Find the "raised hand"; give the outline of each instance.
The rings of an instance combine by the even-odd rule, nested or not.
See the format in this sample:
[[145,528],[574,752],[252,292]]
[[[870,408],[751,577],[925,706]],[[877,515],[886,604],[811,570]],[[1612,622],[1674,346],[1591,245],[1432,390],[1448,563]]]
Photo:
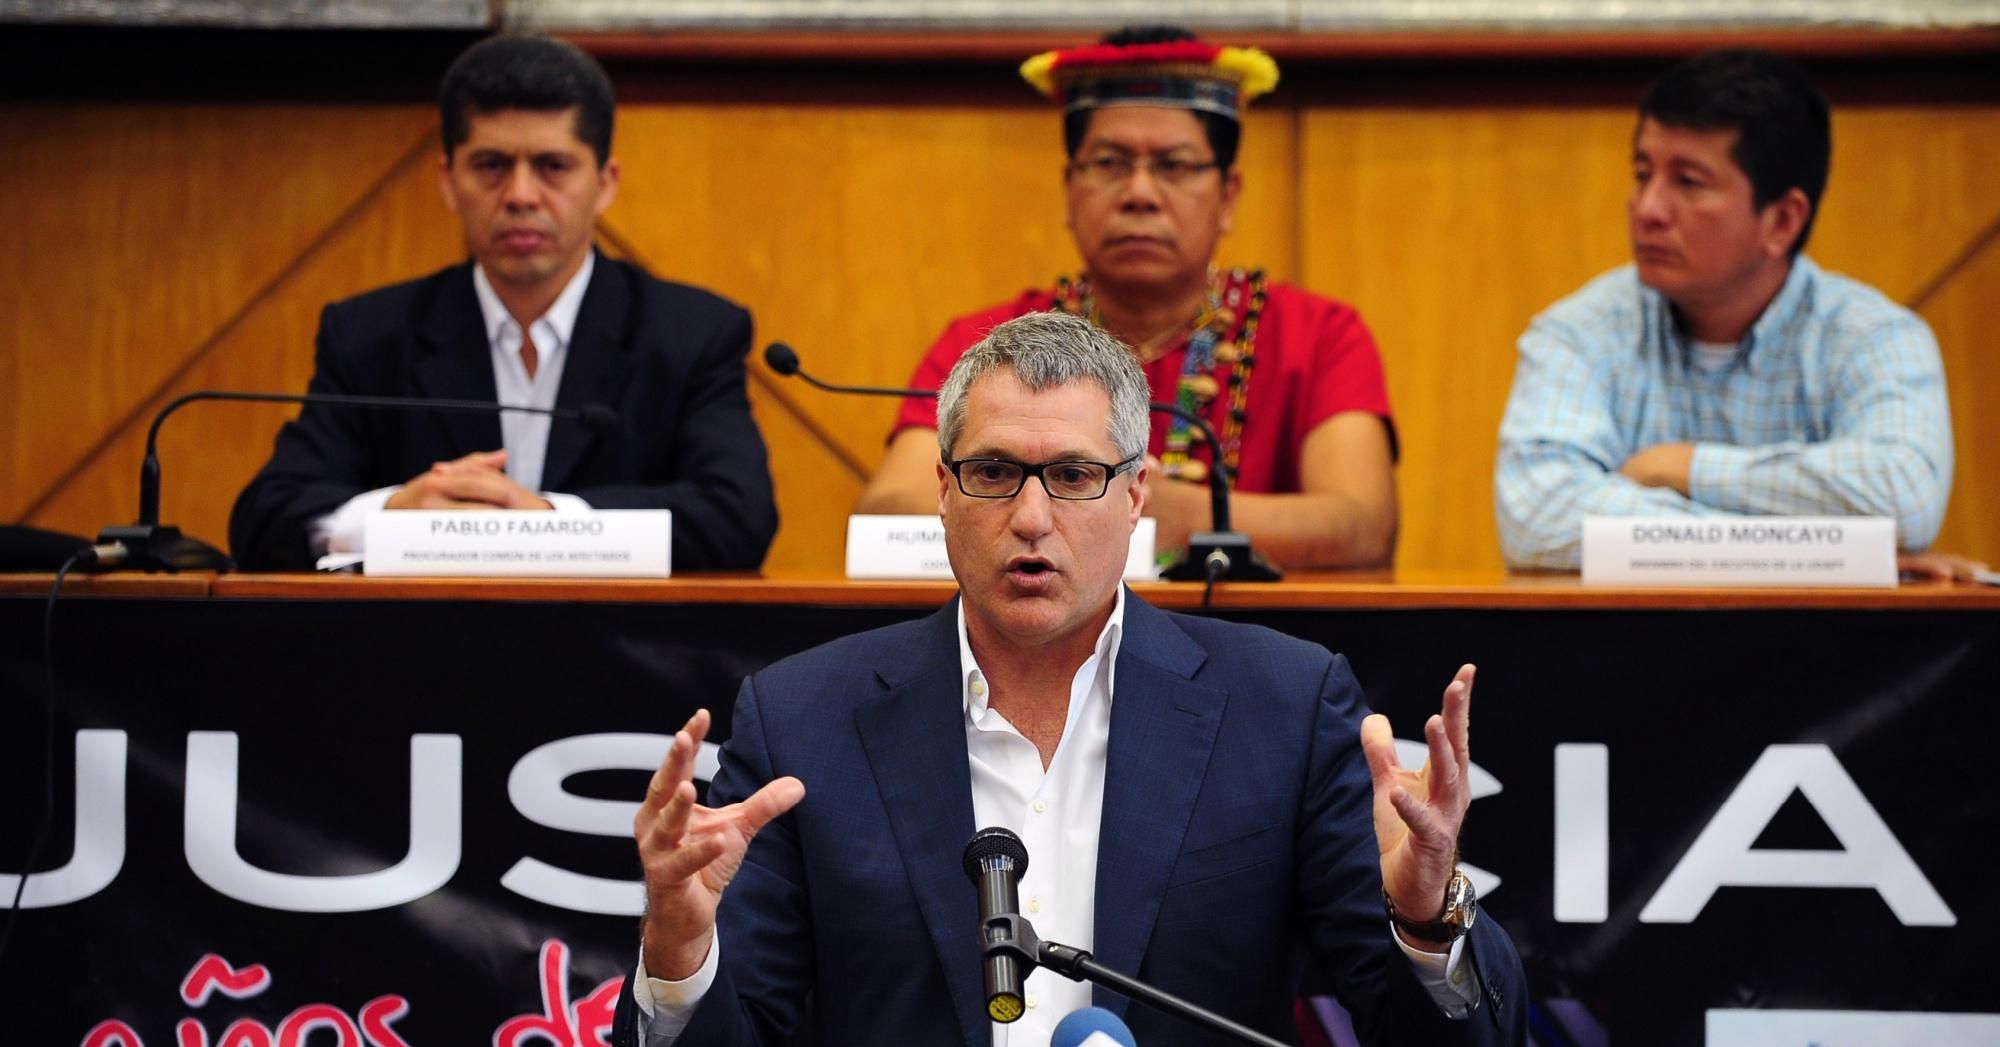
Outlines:
[[648,976],[681,981],[700,969],[713,942],[716,909],[723,893],[740,868],[751,839],[764,826],[796,805],[805,795],[804,785],[794,777],[775,778],[742,802],[715,809],[697,804],[693,777],[696,755],[710,727],[710,713],[702,708],[677,733],[635,817],[634,830],[645,874],[644,962]]
[[[1430,755],[1421,769],[1413,772],[1400,766],[1389,721],[1381,713],[1368,716],[1362,723],[1361,738],[1373,781],[1373,814],[1385,890],[1398,912],[1418,921],[1430,920],[1444,909],[1446,887],[1456,866],[1458,836],[1471,798],[1469,783],[1469,709],[1476,667],[1463,665],[1444,692],[1442,713],[1430,717],[1424,727]],[[1442,943],[1411,942],[1419,948]]]

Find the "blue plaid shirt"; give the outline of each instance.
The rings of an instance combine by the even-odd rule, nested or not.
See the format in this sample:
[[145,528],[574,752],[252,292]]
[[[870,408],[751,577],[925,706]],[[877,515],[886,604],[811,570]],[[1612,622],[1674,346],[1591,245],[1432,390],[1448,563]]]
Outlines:
[[[1727,365],[1712,373],[1698,368],[1663,296],[1641,284],[1632,265],[1606,273],[1538,316],[1520,339],[1517,369],[1501,429],[1495,481],[1496,510],[1503,553],[1510,566],[1576,569],[1580,561],[1582,520],[1588,515],[1875,515],[1895,518],[1900,547],[1920,551],[1934,540],[1944,516],[1953,466],[1953,445],[1941,359],[1932,333],[1920,318],[1866,285],[1822,270],[1800,255],[1780,292],[1757,320]],[[1687,498],[1670,488],[1641,486],[1617,472],[1630,457],[1651,445],[1694,443]]]

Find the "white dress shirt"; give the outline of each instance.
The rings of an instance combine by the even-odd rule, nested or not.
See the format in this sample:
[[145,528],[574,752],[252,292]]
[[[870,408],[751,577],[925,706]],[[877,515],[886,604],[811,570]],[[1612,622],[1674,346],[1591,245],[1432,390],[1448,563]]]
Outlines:
[[[1020,907],[1040,938],[1093,951],[1095,883],[1116,660],[1122,639],[1126,592],[1120,585],[1109,620],[1072,681],[1066,724],[1054,756],[1045,771],[1037,748],[990,705],[991,692],[968,643],[962,600],[957,611],[964,719],[976,827],[1004,826],[1019,835],[1032,859],[1019,883]],[[720,952],[719,937],[697,972],[681,982],[648,977],[641,954],[633,995],[645,1022],[647,1047],[668,1047],[684,1028],[715,978]],[[1054,1027],[1071,1012],[1091,1005],[1091,986],[1038,967],[1023,985],[1027,1010],[1017,1022],[993,1024],[993,1047],[1049,1047]],[[1405,945],[1384,917],[1384,930],[1411,961],[1422,984],[1447,1015],[1465,1017],[1478,997],[1477,977],[1462,964],[1464,940],[1455,941],[1448,956],[1423,952]]]
[[[1126,591],[1120,586],[1109,618],[1090,655],[1072,679],[1065,729],[1046,771],[1037,747],[990,705],[991,693],[969,645],[961,601],[958,618],[963,700],[975,822],[979,828],[1002,826],[1019,835],[1032,859],[1019,882],[1020,907],[1040,938],[1094,951],[1094,890],[1115,666],[1122,637]],[[1023,985],[1026,1010],[1017,1022],[993,1024],[993,1047],[1047,1047],[1055,1025],[1071,1012],[1091,1005],[1091,986],[1038,967]]]
[[[480,264],[473,267],[474,287],[490,349],[497,403],[554,408],[567,355],[582,300],[596,263],[593,250],[544,314],[528,326],[539,357],[536,373],[530,378],[520,351],[524,343],[521,326],[507,311]],[[505,471],[509,478],[527,490],[538,490],[542,484],[551,416],[510,411],[499,413],[503,447],[508,453]],[[381,510],[402,485],[393,485],[356,495],[330,514],[312,522],[310,534],[315,554],[363,552],[366,519],[370,513]],[[541,492],[558,512],[588,510],[589,504],[575,495]]]

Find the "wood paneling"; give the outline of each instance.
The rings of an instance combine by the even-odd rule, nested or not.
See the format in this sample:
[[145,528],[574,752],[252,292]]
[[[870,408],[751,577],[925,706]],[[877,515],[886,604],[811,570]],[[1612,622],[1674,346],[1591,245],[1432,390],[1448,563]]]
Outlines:
[[[176,392],[205,386],[302,390],[320,305],[458,258],[457,227],[435,198],[429,112],[421,107],[14,106],[0,110],[16,162],[0,174],[1,210],[25,236],[0,291],[1,517],[84,534],[132,516],[139,444],[152,407]],[[1401,568],[1498,570],[1490,481],[1497,426],[1513,371],[1513,342],[1534,313],[1623,258],[1630,113],[1624,107],[1468,105],[1268,107],[1254,115],[1244,143],[1245,199],[1220,262],[1250,264],[1359,306],[1382,345],[1403,442]],[[661,275],[706,286],[754,308],[759,340],[792,342],[813,372],[833,381],[899,386],[945,321],[1077,267],[1063,222],[1058,121],[1042,106],[831,103],[802,100],[780,104],[628,105],[621,113],[617,148],[626,177],[603,233]],[[1938,105],[1863,107],[1837,115],[1835,174],[1812,251],[1821,262],[1906,297],[1929,285],[2000,213],[2000,108]],[[894,402],[830,395],[773,376],[754,363],[752,404],[770,445],[783,525],[768,562],[774,572],[839,571],[846,509],[879,455]],[[2000,561],[1999,430],[1979,406],[2000,394],[2000,373],[1978,367],[2000,288],[2000,248],[1988,247],[1942,283],[1923,308],[1944,345],[1959,437],[1958,479],[1942,545]],[[236,491],[265,457],[285,409],[215,404],[179,414],[164,433],[165,518],[218,542]]]
[[1956,454],[1952,499],[1935,548],[1955,551],[2000,567],[2000,412],[1994,405],[2000,396],[2000,372],[1991,359],[1996,350],[1996,317],[2000,312],[2000,238],[1988,244],[1926,304],[1922,311],[1939,339],[1949,385]]
[[[434,118],[419,108],[20,105],[1,108],[10,161],[0,169],[0,219],[14,234],[16,275],[0,283],[0,367],[11,379],[0,395],[7,445],[0,480],[0,517],[19,518],[175,374],[196,351],[314,242],[429,128]],[[92,529],[45,508],[32,515],[74,530]],[[133,494],[128,486],[121,518],[131,516]]]
[[2000,107],[1893,107],[1836,112],[1834,123],[1834,163],[1808,250],[1822,264],[1873,285],[1894,299],[1907,303],[1971,240],[2000,215]]
[[1513,372],[1513,340],[1536,312],[1623,256],[1622,202],[1628,161],[1621,146],[1632,122],[1624,110],[1421,109],[1313,110],[1304,116],[1301,226],[1306,284],[1357,306],[1381,345],[1401,442],[1398,482],[1402,508],[1397,564],[1496,569],[1500,564],[1492,509],[1491,480],[1497,429]]
[[[203,387],[303,391],[312,366],[312,339],[321,305],[396,278],[414,276],[462,256],[456,226],[437,199],[429,115],[409,110],[341,110],[232,113],[229,123],[277,136],[284,125],[305,123],[322,132],[285,140],[315,146],[285,163],[324,169],[306,183],[231,182],[203,151],[240,152],[244,143],[230,136],[203,133],[184,143],[192,154],[175,177],[203,183],[159,195],[187,199],[215,197],[205,228],[158,239],[140,234],[158,216],[135,208],[123,236],[109,230],[64,247],[49,260],[49,282],[82,285],[81,300],[100,303],[94,310],[33,310],[33,330],[56,331],[65,323],[84,329],[86,349],[72,356],[45,351],[62,342],[41,338],[25,344],[25,357],[45,374],[13,391],[37,420],[14,422],[54,449],[27,451],[47,476],[73,464],[78,470],[24,522],[81,534],[133,518],[145,432],[156,409],[175,394]],[[268,455],[276,428],[295,411],[263,405],[195,404],[174,415],[161,432],[162,519],[222,546],[232,499]],[[68,403],[48,394],[71,383],[54,375],[79,369],[88,394]],[[173,319],[173,325],[150,325],[149,307]],[[131,185],[134,196],[151,201],[146,178]],[[57,193],[43,207],[60,214],[66,207]],[[355,143],[379,143],[356,157]],[[78,223],[89,229],[97,219],[78,214]]]

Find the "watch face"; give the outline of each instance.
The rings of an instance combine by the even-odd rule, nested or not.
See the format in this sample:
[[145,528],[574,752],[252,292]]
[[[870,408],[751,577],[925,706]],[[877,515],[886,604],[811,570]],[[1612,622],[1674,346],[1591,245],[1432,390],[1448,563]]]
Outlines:
[[1462,931],[1470,929],[1477,917],[1476,895],[1468,878],[1461,872],[1455,873],[1448,885],[1445,911],[1442,918],[1444,922]]

